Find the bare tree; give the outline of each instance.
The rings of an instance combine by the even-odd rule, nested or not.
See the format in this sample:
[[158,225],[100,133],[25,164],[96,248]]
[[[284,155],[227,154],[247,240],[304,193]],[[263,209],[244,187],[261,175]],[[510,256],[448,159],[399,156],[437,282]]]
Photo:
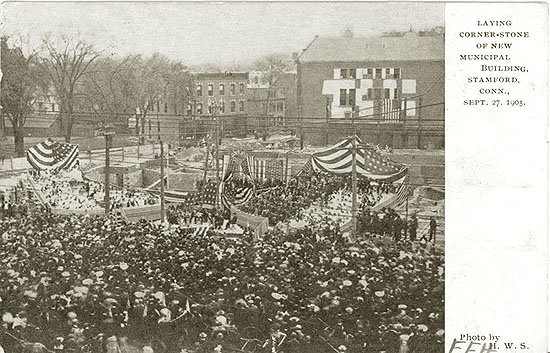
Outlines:
[[96,121],[104,124],[109,123],[127,126],[127,119],[136,111],[136,96],[137,84],[134,71],[139,60],[139,56],[128,56],[122,59],[104,58],[100,58],[93,63],[90,70],[83,76],[83,83],[81,89],[81,93],[84,98],[84,109],[93,113],[96,117]]
[[286,71],[289,64],[283,55],[272,54],[274,55],[269,55],[259,60],[255,64],[255,69],[262,73],[261,82],[264,87],[262,90],[264,94],[261,94],[261,102],[265,104],[263,113],[265,118],[263,129],[267,129],[269,126],[269,112],[272,98],[273,100],[276,95],[279,83]]
[[[138,117],[136,120],[136,134],[140,134],[140,128],[143,142],[145,133],[145,123],[149,112],[153,109],[155,105],[167,100],[169,95],[168,90],[171,85],[175,90],[188,80],[188,75],[185,66],[178,62],[171,61],[166,57],[160,54],[156,53],[149,58],[140,60],[135,71],[136,79],[136,93],[138,113]],[[183,93],[183,89],[178,90]]]
[[43,42],[46,52],[46,56],[42,58],[42,63],[47,72],[56,93],[60,108],[60,126],[66,142],[70,142],[73,126],[79,114],[75,114],[75,109],[78,93],[79,85],[90,66],[100,55],[92,46],[82,39],[73,40],[62,36],[60,43],[56,43],[50,38],[44,38]]
[[7,117],[13,128],[15,149],[16,155],[20,157],[24,156],[24,127],[28,117],[33,111],[33,107],[36,101],[47,89],[45,83],[45,78],[38,61],[38,50],[24,50],[24,44],[21,36],[16,46],[8,46],[8,37],[1,37],[1,70],[3,74],[0,93],[0,101],[3,116]]

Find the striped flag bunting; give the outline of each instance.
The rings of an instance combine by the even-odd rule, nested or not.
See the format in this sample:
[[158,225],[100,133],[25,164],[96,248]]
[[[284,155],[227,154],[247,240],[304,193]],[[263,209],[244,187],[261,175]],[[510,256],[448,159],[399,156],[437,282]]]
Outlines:
[[221,200],[223,205],[228,208],[232,205],[240,205],[246,202],[252,198],[255,194],[255,186],[253,181],[250,177],[246,178],[247,182],[245,186],[235,187],[230,188],[226,187],[226,183],[225,181],[220,193],[222,194]]
[[241,161],[241,170],[244,175],[248,177],[252,177],[251,169],[250,168],[248,156]]
[[79,150],[78,145],[74,144],[56,142],[50,138],[36,145],[29,148],[27,152],[27,160],[34,169],[41,170],[52,170],[71,169],[76,166],[78,162]]
[[312,154],[312,165],[314,170],[338,174],[349,174],[352,170],[352,150],[354,139],[357,147],[356,160],[356,169],[358,174],[371,180],[376,180],[388,182],[392,182],[397,180],[408,174],[408,170],[406,166],[395,162],[386,157],[369,145],[363,145],[362,141],[355,135],[344,140],[325,150]]
[[206,224],[198,227],[196,227],[196,229],[193,234],[195,236],[205,236],[208,232],[211,226]]
[[229,160],[225,169],[224,175],[223,178],[224,182],[227,181],[229,181],[233,176],[234,170],[236,166],[236,161],[234,157],[232,157],[226,156],[229,157]]
[[248,155],[246,158],[247,162],[248,172],[250,177],[251,177],[253,181],[255,178],[253,171],[254,161],[254,156]]
[[313,169],[312,163],[312,159],[311,159],[309,160],[308,160],[296,175],[296,177],[300,176],[302,174],[306,174],[310,173]]
[[[198,192],[192,192],[170,191],[166,190],[164,196],[165,194],[165,201],[172,203],[179,203],[191,206],[192,205],[196,205],[201,204],[202,200],[202,195]],[[160,196],[160,190],[150,189],[152,190],[146,190],[150,193],[156,196]]]

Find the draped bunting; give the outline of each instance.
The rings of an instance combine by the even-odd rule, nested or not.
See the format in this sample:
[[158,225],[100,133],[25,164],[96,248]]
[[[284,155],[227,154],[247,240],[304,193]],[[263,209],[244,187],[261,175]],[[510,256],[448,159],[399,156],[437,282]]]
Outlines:
[[390,182],[398,180],[408,174],[408,170],[406,166],[395,162],[384,156],[373,147],[365,144],[356,136],[352,136],[322,151],[313,154],[311,160],[313,170],[339,174],[349,174],[352,170],[352,150],[354,141],[357,147],[356,158],[356,170],[358,174],[371,180]]

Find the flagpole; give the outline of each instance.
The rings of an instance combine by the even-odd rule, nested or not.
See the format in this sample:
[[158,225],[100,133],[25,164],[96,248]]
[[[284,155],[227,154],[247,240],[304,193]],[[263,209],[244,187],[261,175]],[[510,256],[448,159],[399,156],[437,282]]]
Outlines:
[[354,138],[352,142],[351,157],[352,155],[352,214],[352,237],[355,239],[357,232],[357,181],[356,158],[356,151],[357,153],[356,144],[356,139]]
[[110,136],[106,135],[105,136],[105,169],[104,174],[105,178],[104,185],[105,189],[104,194],[104,199],[105,215],[109,215],[110,211],[110,142]]
[[404,237],[405,239],[408,233],[408,214],[409,196],[408,191],[407,189],[406,206],[405,224],[405,232]]

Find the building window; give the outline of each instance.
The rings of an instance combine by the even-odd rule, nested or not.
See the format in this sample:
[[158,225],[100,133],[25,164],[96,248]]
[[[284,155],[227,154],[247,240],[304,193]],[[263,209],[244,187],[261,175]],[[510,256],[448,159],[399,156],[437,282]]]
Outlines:
[[348,69],[341,69],[340,72],[340,78],[342,79],[346,79],[348,76]]
[[230,112],[234,113],[236,110],[236,103],[235,101],[231,101],[230,104]]
[[160,103],[158,100],[156,103],[156,108],[157,112],[160,112]]
[[214,105],[210,104],[208,106],[208,114],[212,114],[213,112],[213,106]]
[[166,103],[164,103],[164,112],[167,113],[168,111],[168,104]]
[[416,102],[413,100],[409,100],[411,101],[406,101],[406,116],[410,116],[412,117],[416,116]]
[[349,78],[351,78],[355,79],[356,77],[356,69],[349,69]]
[[367,96],[366,94],[367,99],[365,100],[372,100],[374,99],[374,95],[373,90],[372,88],[368,88],[367,91]]
[[381,68],[377,68],[376,70],[375,68],[375,78],[377,79],[381,79],[382,77],[382,70]]
[[401,74],[400,76],[400,68],[394,68],[394,78],[400,78]]
[[374,88],[370,88],[368,89],[367,90],[367,100],[372,100],[381,99],[383,96],[389,99],[389,94],[390,90],[388,89]]
[[389,78],[391,74],[391,72],[390,68],[386,68],[385,70],[386,76],[386,78]]
[[202,103],[197,103],[196,109],[197,113],[197,114],[202,115],[203,113],[202,107]]
[[347,102],[347,93],[346,89],[340,89],[340,106],[345,106]]
[[384,90],[384,98],[386,99],[390,99],[390,90],[391,89],[387,88],[385,89]]
[[219,95],[221,96],[225,94],[225,85],[224,83],[220,83],[219,86]]
[[196,95],[198,96],[202,96],[202,86],[201,84],[197,84],[196,89]]
[[191,104],[188,104],[187,107],[187,115],[192,115],[192,108]]
[[393,99],[398,99],[398,89],[396,89],[398,88],[394,89],[394,94]]
[[226,102],[222,101],[220,103],[220,111],[222,114],[225,113],[225,103]]
[[348,105],[354,107],[355,105],[356,91],[355,89],[351,89],[350,88],[348,97],[349,103]]
[[362,95],[362,101],[366,101],[369,100],[368,94],[366,95]]
[[402,80],[402,93],[407,94],[416,94],[416,80]]
[[239,101],[239,110],[240,112],[244,112],[244,101],[240,100],[242,101]]
[[239,83],[239,94],[244,94],[244,90],[245,86],[244,83]]
[[229,94],[231,95],[235,95],[235,85],[236,84],[232,83],[230,85],[230,90]]
[[207,87],[207,90],[208,96],[213,96],[214,91],[213,90],[213,83],[209,83]]
[[372,79],[373,77],[373,69],[371,68],[367,68],[367,72],[366,77],[363,78]]

